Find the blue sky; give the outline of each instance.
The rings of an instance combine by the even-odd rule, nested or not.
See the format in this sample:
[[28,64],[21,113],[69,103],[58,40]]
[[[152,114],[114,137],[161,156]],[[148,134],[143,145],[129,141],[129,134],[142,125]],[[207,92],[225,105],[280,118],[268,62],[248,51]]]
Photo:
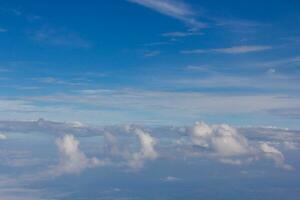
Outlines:
[[222,0],[116,0],[110,1],[0,0],[0,200],[152,200],[197,199],[294,200],[300,196],[300,120],[300,0],[294,0]]
[[78,121],[94,124],[106,124],[127,123],[176,125],[189,124],[199,119],[215,123],[225,122],[237,125],[266,125],[291,128],[299,128],[299,66],[300,20],[299,1],[216,1],[184,1],[119,0],[108,2],[92,2],[88,3],[81,1],[72,2],[50,1],[2,1],[0,12],[0,42],[1,120],[34,120],[41,118],[57,121]]

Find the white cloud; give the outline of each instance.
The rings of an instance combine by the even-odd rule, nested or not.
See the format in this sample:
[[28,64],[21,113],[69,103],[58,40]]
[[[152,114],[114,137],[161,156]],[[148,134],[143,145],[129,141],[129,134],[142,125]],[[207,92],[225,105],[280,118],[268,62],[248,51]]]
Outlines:
[[78,173],[87,168],[90,168],[104,165],[106,163],[94,157],[92,158],[88,158],[85,154],[85,153],[80,150],[79,145],[79,141],[75,139],[73,135],[65,135],[64,137],[60,138],[57,139],[56,143],[59,149],[61,157],[60,162],[57,166],[54,167],[53,173],[56,175],[60,175],[66,173]]
[[234,54],[242,54],[247,53],[258,52],[272,49],[272,47],[271,46],[259,45],[250,45],[246,46],[246,45],[244,46],[236,46],[225,48],[206,49],[202,49],[186,50],[181,51],[181,53],[186,54],[198,54],[214,52],[212,53]]
[[140,148],[141,149],[137,152],[133,153],[129,161],[129,165],[134,168],[138,168],[142,167],[146,159],[147,160],[153,160],[157,158],[158,157],[158,153],[155,149],[155,146],[157,143],[156,139],[153,137],[148,133],[138,128],[137,127],[134,131],[134,133],[138,136]]
[[196,11],[192,10],[190,6],[182,2],[181,2],[174,0],[127,0],[130,2],[136,3],[143,6],[147,7],[160,13],[174,18],[179,20],[190,26],[193,30],[196,30],[207,26],[204,23],[200,22],[196,19]]
[[228,125],[224,124],[218,125],[214,125],[210,126],[203,122],[197,122],[193,128],[191,138],[193,143],[204,148],[211,149],[220,156],[234,156],[241,155],[249,153],[249,148],[248,143],[246,138],[241,135],[232,127]]
[[274,161],[277,166],[283,169],[288,170],[292,170],[293,168],[293,167],[285,163],[285,159],[284,156],[279,150],[272,146],[264,142],[260,144],[260,148],[263,153],[268,157]]
[[5,134],[0,133],[0,140],[4,140],[8,138],[7,137]]
[[179,178],[172,176],[168,176],[163,178],[160,180],[167,182],[175,182],[181,180]]

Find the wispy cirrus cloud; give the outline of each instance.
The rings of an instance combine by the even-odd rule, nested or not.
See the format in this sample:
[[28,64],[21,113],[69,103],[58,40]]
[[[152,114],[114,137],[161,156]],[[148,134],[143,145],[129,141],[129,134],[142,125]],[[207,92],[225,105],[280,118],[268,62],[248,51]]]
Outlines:
[[202,33],[196,32],[166,32],[168,33],[163,33],[162,36],[167,37],[171,37],[175,38],[178,37],[176,38],[183,37],[194,36],[198,35],[202,35]]
[[0,26],[0,33],[7,32],[8,30],[4,28],[1,28]]
[[259,52],[269,50],[273,48],[272,46],[262,45],[244,45],[242,46],[236,46],[225,48],[204,49],[185,50],[181,51],[181,53],[186,54],[195,54],[210,53],[214,53],[233,54],[243,54],[248,53]]
[[127,1],[138,4],[151,9],[164,15],[172,17],[183,22],[194,30],[207,27],[206,26],[206,24],[196,19],[196,17],[197,13],[187,4],[180,1],[172,0],[127,0]]
[[30,38],[35,41],[46,44],[56,46],[64,46],[79,47],[86,48],[90,47],[90,43],[84,39],[76,33],[67,29],[63,28],[43,27],[39,29],[30,33]]
[[159,55],[162,53],[159,51],[146,51],[143,56],[147,58],[148,57],[154,57]]
[[221,27],[222,27],[230,31],[238,33],[252,33],[256,31],[257,29],[263,25],[259,22],[249,20],[239,19],[220,18],[214,18],[211,20],[215,21],[215,25]]

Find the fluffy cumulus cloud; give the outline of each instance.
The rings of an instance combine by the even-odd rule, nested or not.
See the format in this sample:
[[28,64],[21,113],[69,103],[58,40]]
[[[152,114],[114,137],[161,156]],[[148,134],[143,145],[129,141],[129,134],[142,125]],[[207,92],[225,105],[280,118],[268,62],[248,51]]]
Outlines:
[[76,139],[75,139],[73,135],[65,135],[64,137],[57,139],[56,143],[60,152],[61,157],[60,162],[55,168],[54,166],[54,172],[56,175],[60,175],[64,173],[78,173],[87,168],[90,168],[103,165],[106,163],[94,157],[92,158],[88,158],[85,154],[85,153],[80,150],[79,146],[80,142]]
[[249,153],[250,149],[246,138],[238,133],[234,128],[228,125],[224,124],[218,125],[214,125],[210,126],[203,122],[196,122],[196,123],[192,130],[192,142],[196,145],[200,146],[204,148],[213,150],[216,153],[221,156],[226,156],[224,157],[230,156],[241,155]]
[[[208,152],[218,156],[220,161],[225,164],[237,165],[241,165],[249,163],[259,159],[258,158],[266,157],[274,161],[277,167],[285,170],[289,170],[293,169],[293,167],[285,163],[285,158],[282,152],[277,149],[269,144],[265,142],[257,141],[252,141],[251,144],[247,138],[236,129],[226,124],[214,125],[209,125],[203,122],[196,122],[194,126],[191,130],[191,139],[193,144],[200,147],[207,153]],[[281,145],[286,146],[287,141],[283,141]],[[294,147],[296,145],[293,143]]]
[[293,168],[293,167],[287,164],[285,164],[285,158],[284,156],[279,150],[272,146],[264,142],[260,144],[260,148],[263,153],[269,158],[273,160],[275,160],[274,161],[278,167],[283,168],[281,169],[292,170]]
[[138,152],[133,153],[131,158],[129,162],[129,165],[134,168],[139,168],[143,166],[145,160],[153,160],[157,158],[158,156],[158,154],[156,150],[155,151],[155,146],[157,143],[156,139],[153,137],[148,133],[140,129],[135,129],[134,132],[137,136],[139,141],[140,148]]

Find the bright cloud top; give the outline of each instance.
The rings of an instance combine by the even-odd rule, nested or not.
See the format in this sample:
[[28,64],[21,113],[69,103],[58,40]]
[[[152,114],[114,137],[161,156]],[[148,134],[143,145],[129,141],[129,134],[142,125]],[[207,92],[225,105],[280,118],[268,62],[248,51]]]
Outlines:
[[140,147],[140,148],[139,152],[135,152],[132,156],[132,158],[129,163],[129,165],[135,168],[139,168],[142,167],[145,160],[153,160],[157,158],[158,156],[158,154],[156,150],[155,151],[155,146],[157,143],[156,139],[152,137],[149,133],[142,131],[144,130],[139,129],[135,129],[134,133],[137,135],[139,141]]
[[285,160],[284,156],[279,150],[272,146],[266,143],[262,143],[260,146],[261,149],[264,154],[275,162],[277,166],[278,166],[284,169],[288,170],[292,170],[293,168],[293,167],[287,164],[285,164]]
[[58,175],[62,174],[63,173],[78,173],[87,168],[90,168],[103,165],[105,163],[94,157],[92,158],[88,158],[85,154],[85,153],[80,150],[79,146],[80,142],[79,141],[75,139],[73,135],[65,135],[64,137],[60,138],[57,139],[56,143],[59,149],[61,155],[61,159],[60,162],[55,168],[54,172]]
[[5,134],[0,133],[0,140],[4,140],[8,138],[7,137]]
[[209,126],[203,122],[197,122],[193,128],[192,135],[192,140],[194,144],[206,148],[210,148],[214,150],[218,154],[224,156],[229,156],[240,155],[248,153],[249,149],[248,144],[246,138],[239,134],[237,132],[234,128],[226,124],[216,125]]

